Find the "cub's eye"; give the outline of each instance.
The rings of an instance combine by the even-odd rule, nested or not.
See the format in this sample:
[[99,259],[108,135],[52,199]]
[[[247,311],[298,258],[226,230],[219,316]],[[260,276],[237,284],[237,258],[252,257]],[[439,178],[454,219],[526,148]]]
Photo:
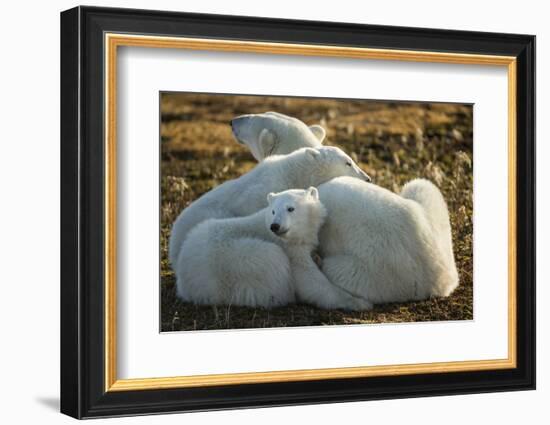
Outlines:
[[273,210],[272,209],[272,214],[275,215],[275,211]]
[[352,163],[349,161],[347,161],[346,164],[349,168],[350,167],[352,166]]
[[293,212],[294,211],[294,207],[288,207],[287,210],[289,212]]

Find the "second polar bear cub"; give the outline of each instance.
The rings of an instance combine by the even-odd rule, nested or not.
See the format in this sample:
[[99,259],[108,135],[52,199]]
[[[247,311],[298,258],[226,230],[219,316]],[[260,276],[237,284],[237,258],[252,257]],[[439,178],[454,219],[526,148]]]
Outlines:
[[311,186],[308,190],[292,189],[276,194],[270,193],[267,197],[270,206],[247,217],[220,219],[209,219],[198,225],[190,232],[183,245],[175,268],[177,280],[177,293],[182,300],[199,304],[225,304],[258,307],[272,307],[293,303],[296,299],[325,308],[365,309],[365,303],[361,298],[355,297],[332,285],[322,273],[312,259],[311,254],[318,244],[318,233],[326,215],[325,207],[320,203],[317,189]]

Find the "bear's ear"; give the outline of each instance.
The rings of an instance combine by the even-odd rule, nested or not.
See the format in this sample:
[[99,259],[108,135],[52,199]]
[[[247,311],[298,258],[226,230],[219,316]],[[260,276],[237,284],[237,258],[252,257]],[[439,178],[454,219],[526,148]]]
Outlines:
[[258,148],[259,152],[263,159],[273,154],[277,144],[276,134],[272,131],[268,129],[264,128],[260,133],[258,140]]
[[318,141],[322,143],[324,140],[326,136],[326,132],[324,128],[322,126],[315,124],[316,125],[311,125],[309,128],[317,139],[318,139]]
[[316,187],[309,187],[307,190],[307,192],[308,196],[309,196],[315,200],[318,200],[319,198],[319,196],[318,191]]
[[273,192],[272,192],[267,195],[267,200],[270,205],[271,205],[273,199],[275,195]]
[[319,150],[314,148],[305,148],[305,152],[313,158],[315,159],[319,159],[321,156],[321,154]]

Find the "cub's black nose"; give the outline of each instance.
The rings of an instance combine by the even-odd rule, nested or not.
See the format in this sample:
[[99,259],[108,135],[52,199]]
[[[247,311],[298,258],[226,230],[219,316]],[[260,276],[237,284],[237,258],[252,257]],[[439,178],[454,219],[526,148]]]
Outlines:
[[272,223],[270,227],[271,231],[276,233],[280,228],[280,225],[276,223]]

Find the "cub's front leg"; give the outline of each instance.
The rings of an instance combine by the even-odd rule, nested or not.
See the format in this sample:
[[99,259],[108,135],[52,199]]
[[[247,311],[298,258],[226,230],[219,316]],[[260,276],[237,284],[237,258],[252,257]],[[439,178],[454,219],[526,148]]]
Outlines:
[[340,309],[358,311],[369,310],[373,307],[371,303],[362,298],[355,296],[332,284],[317,266],[309,253],[305,253],[298,250],[290,250],[289,255],[292,275],[297,298],[302,301],[324,309]]

